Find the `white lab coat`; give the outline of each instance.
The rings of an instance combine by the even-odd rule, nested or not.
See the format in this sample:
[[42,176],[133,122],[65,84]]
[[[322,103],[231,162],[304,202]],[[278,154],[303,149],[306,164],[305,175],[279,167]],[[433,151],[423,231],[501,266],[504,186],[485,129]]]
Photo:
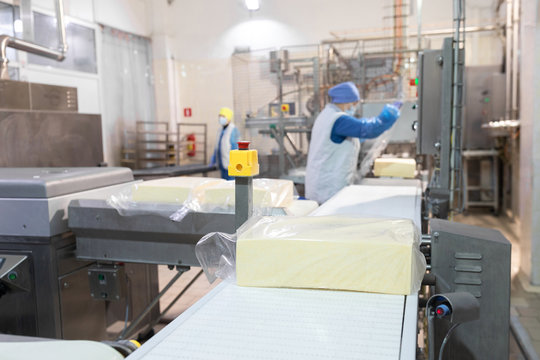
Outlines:
[[312,131],[310,146],[309,148],[305,182],[305,194],[308,199],[317,201],[320,204],[322,204],[344,187],[353,183],[355,179],[358,159],[360,148],[360,141],[358,138],[348,137],[340,144],[334,143],[330,137],[335,121],[340,117],[347,114],[343,112],[334,104],[327,104],[315,121]]
[[234,130],[236,127],[232,122],[227,125],[224,131],[223,137],[221,138],[221,142],[219,142],[221,133],[223,130],[222,126],[219,129],[216,137],[217,141],[215,151],[216,156],[217,154],[217,147],[220,147],[221,158],[215,160],[225,169],[227,169],[229,164],[229,154],[232,148],[231,141],[231,137]]

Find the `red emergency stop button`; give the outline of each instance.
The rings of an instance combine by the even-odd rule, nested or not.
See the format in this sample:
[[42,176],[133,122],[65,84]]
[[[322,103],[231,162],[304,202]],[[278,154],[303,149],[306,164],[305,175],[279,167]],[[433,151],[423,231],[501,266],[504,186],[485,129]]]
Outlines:
[[249,150],[250,141],[238,141],[238,146],[239,150]]

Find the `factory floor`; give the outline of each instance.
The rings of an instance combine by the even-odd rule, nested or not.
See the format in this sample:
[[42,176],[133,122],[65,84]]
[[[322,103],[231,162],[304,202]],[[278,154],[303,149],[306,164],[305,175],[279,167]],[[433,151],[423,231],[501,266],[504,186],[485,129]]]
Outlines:
[[[508,239],[512,242],[512,259],[511,320],[512,328],[510,346],[510,360],[528,359],[527,360],[539,359],[540,349],[540,289],[534,289],[522,284],[522,278],[519,272],[520,255],[519,238],[519,225],[507,216],[495,216],[484,210],[470,211],[465,215],[456,216],[455,221],[483,227],[497,229]],[[168,322],[173,320],[218,284],[219,280],[210,285],[204,274],[201,274],[165,315],[162,322],[155,327],[156,332],[162,329]],[[185,287],[191,281],[197,276],[201,269],[194,268],[183,274],[180,278],[163,297],[160,301],[160,307],[163,311]],[[165,266],[159,266],[159,273],[160,288],[164,287],[174,275],[176,271],[171,271]]]

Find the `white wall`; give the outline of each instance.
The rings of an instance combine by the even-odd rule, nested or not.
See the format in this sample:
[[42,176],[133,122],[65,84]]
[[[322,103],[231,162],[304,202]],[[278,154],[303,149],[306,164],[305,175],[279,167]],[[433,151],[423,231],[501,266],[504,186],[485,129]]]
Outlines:
[[[94,21],[94,16],[93,5],[92,0],[64,0],[64,12],[66,16],[72,17],[78,19],[87,21],[92,22]],[[54,12],[56,0],[32,0],[32,4],[33,8],[37,8]]]
[[540,137],[540,105],[537,100],[540,96],[540,13],[539,0],[522,2],[523,6],[521,30],[521,86],[520,90],[521,118],[520,143],[520,211],[521,231],[520,244],[522,257],[521,262],[521,269],[533,285],[540,285],[540,224],[538,220],[540,216],[540,145],[538,141]]
[[251,13],[245,9],[243,0],[223,0],[219,1],[207,0],[192,1],[186,0],[176,0],[170,8],[170,14],[178,20],[172,24],[176,38],[174,51],[178,59],[187,60],[210,58],[228,58],[232,53],[235,46],[249,46],[253,49],[315,43],[330,37],[330,32],[355,28],[369,28],[380,27],[383,14],[383,2],[339,0],[331,1],[324,0],[298,1],[277,0],[267,1],[261,0],[261,10]]
[[149,36],[151,32],[150,23],[150,18],[148,14],[147,2],[143,0],[93,0],[95,22],[116,28],[123,31],[133,33],[142,36]]

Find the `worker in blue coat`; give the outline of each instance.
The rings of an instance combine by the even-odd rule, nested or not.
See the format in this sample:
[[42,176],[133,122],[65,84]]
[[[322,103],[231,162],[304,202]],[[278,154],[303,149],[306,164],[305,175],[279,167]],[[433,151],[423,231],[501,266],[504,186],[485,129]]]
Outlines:
[[312,131],[307,163],[305,183],[306,198],[322,203],[326,201],[344,187],[353,183],[357,167],[361,139],[374,139],[393,126],[400,115],[399,109],[401,105],[400,101],[386,105],[378,116],[369,118],[355,118],[354,116],[360,97],[357,87],[351,82],[344,82],[331,88],[328,93],[331,101],[316,118]]
[[217,165],[223,179],[230,180],[235,178],[228,176],[229,155],[229,151],[238,149],[239,134],[238,130],[232,121],[233,119],[233,111],[229,108],[224,107],[219,110],[218,119],[220,126],[216,138],[217,141],[214,152],[211,159],[211,165]]

